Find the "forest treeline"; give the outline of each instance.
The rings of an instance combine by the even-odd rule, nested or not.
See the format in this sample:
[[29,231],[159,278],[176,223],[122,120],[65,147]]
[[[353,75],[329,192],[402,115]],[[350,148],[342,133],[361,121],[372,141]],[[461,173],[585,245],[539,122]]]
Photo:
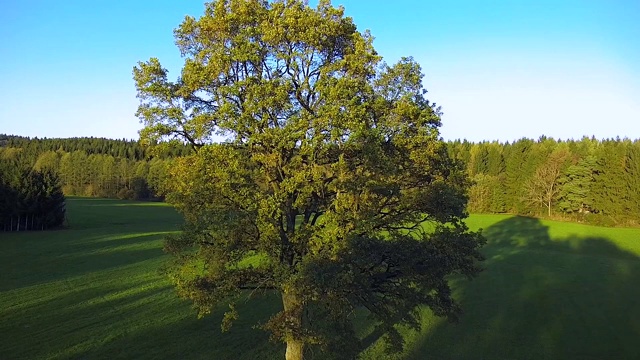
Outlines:
[[448,142],[450,155],[466,163],[468,173],[474,184],[469,190],[469,212],[506,213],[562,218],[602,225],[637,225],[640,218],[640,140],[614,139],[600,140],[585,137],[579,140],[560,141],[542,136],[537,140],[524,138],[511,143],[490,142],[472,143],[465,141]]
[[[524,138],[514,142],[487,142],[449,141],[448,148],[451,156],[464,162],[472,183],[469,194],[469,211],[479,213],[505,213],[562,218],[602,225],[637,225],[640,218],[640,141],[625,139],[598,140],[593,138],[560,141],[542,136],[537,140]],[[12,161],[41,174],[56,173],[64,195],[73,195],[130,199],[162,199],[161,187],[173,158],[187,154],[192,150],[184,144],[173,144],[153,153],[135,141],[94,138],[52,139],[32,139],[24,137],[0,135],[0,159],[5,162]]]
[[14,159],[1,159],[0,164],[0,231],[44,230],[56,227],[63,223],[65,216],[65,199],[56,172],[46,170],[40,171],[33,169]]
[[148,147],[144,147],[135,141],[98,138],[36,139],[14,136],[0,135],[0,161],[19,165],[37,172],[50,172],[57,175],[61,187],[65,195],[147,200],[163,199],[158,189],[172,158],[186,154],[192,150],[183,144],[171,144],[151,153]]
[[30,160],[42,153],[48,151],[67,152],[82,151],[89,155],[94,154],[109,155],[115,158],[125,158],[136,161],[148,159],[153,156],[164,159],[187,155],[191,151],[190,147],[176,142],[164,147],[158,151],[157,147],[153,152],[150,151],[151,147],[141,145],[138,141],[123,139],[111,139],[90,137],[68,138],[45,138],[41,139],[12,135],[0,134],[0,148],[17,148],[22,149],[23,155]]

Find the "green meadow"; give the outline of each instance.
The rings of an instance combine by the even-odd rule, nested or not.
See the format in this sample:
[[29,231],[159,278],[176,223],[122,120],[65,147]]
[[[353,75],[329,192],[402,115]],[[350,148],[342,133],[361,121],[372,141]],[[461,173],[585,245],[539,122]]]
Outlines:
[[[220,322],[223,309],[198,320],[188,301],[179,300],[159,270],[167,259],[162,250],[162,236],[180,228],[181,217],[167,204],[81,198],[70,198],[68,202],[69,229],[43,232],[0,233],[0,359],[262,359],[283,358],[284,345],[268,342],[268,334],[251,325],[265,320],[280,306],[276,296],[245,301],[239,309],[240,318],[228,333],[220,333]],[[454,279],[455,294],[465,311],[459,322],[454,324],[432,316],[428,310],[423,311],[423,329],[419,332],[405,331],[406,351],[396,359],[640,359],[640,306],[640,229],[606,228],[504,215],[472,215],[467,222],[472,229],[483,228],[488,241],[484,249],[486,270],[475,280]],[[362,322],[360,326],[364,341],[371,345],[361,356],[366,359],[387,358],[375,334],[368,334],[369,324]]]

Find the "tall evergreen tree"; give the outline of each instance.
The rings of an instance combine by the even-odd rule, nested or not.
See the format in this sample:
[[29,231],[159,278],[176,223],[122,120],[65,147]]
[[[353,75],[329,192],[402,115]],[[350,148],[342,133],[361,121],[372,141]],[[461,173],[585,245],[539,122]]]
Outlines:
[[558,204],[560,209],[564,212],[570,214],[580,214],[589,213],[594,211],[592,189],[595,179],[596,158],[590,155],[576,162],[577,164],[569,166],[563,177],[560,192],[560,200]]
[[626,185],[623,180],[625,177],[625,149],[620,143],[614,140],[607,140],[602,142],[597,152],[596,169],[594,183],[592,187],[593,201],[593,206],[596,212],[611,218],[620,217],[625,217],[625,202],[627,199]]
[[506,189],[505,196],[508,212],[517,213],[524,213],[528,212],[526,202],[525,204],[526,192],[524,186],[535,170],[531,165],[533,152],[532,148],[535,143],[529,139],[521,139],[506,147],[506,157],[505,162],[506,166],[505,173],[505,185]]

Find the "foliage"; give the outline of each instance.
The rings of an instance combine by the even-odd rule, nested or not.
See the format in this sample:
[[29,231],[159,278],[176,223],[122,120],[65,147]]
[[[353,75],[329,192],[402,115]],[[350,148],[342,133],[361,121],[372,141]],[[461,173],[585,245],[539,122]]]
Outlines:
[[472,178],[473,181],[473,185],[470,190],[468,208],[470,212],[480,213],[497,212],[502,212],[502,207],[494,202],[500,198],[496,195],[500,190],[500,180],[498,176],[496,176],[479,173]]
[[559,203],[559,207],[566,213],[574,213],[583,214],[593,212],[593,198],[591,194],[595,179],[594,174],[596,167],[596,158],[590,155],[581,159],[574,165],[569,166],[564,175],[563,183],[560,192],[561,203]]
[[[478,273],[479,248],[484,240],[464,226],[467,180],[459,163],[449,158],[445,144],[439,140],[440,110],[425,98],[420,67],[409,57],[390,67],[374,51],[370,34],[358,32],[352,20],[323,0],[314,10],[300,1],[232,1],[209,2],[201,19],[187,17],[175,32],[177,45],[186,59],[181,75],[174,83],[156,58],[138,64],[133,71],[141,104],[137,114],[145,125],[140,135],[150,143],[178,139],[190,142],[198,152],[177,160],[171,171],[167,199],[184,214],[187,224],[182,234],[168,238],[166,249],[177,258],[170,275],[180,295],[193,301],[202,316],[222,301],[234,301],[247,290],[273,289],[281,294],[283,309],[264,325],[274,337],[287,343],[287,359],[302,358],[306,346],[317,345],[325,352],[342,358],[355,356],[360,349],[351,322],[355,308],[365,307],[396,350],[402,346],[395,325],[419,326],[416,308],[424,303],[439,315],[455,317],[459,310],[449,289],[448,275],[457,273],[472,277]],[[418,231],[424,220],[434,223],[435,232]],[[226,136],[226,143],[210,144],[215,134]],[[233,309],[227,318],[237,317]]]
[[548,212],[548,216],[551,216],[552,207],[561,191],[561,181],[563,172],[569,156],[568,150],[560,148],[553,151],[548,157],[546,161],[537,168],[533,175],[528,181],[525,186],[526,192],[526,200],[535,205],[541,205],[547,207]]

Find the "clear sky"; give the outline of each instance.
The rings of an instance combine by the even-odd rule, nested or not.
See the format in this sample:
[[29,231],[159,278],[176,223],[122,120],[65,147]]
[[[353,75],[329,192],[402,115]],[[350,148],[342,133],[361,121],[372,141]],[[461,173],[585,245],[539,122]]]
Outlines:
[[[361,30],[369,29],[376,39],[374,45],[387,62],[393,63],[403,56],[412,56],[422,65],[429,98],[444,110],[442,134],[445,139],[493,140],[510,141],[523,137],[538,138],[541,134],[563,139],[587,136],[640,138],[640,0],[488,0],[402,0],[390,1],[334,0],[334,5],[342,5]],[[204,10],[203,1],[187,0],[174,1],[34,0],[35,1],[0,1],[0,133],[45,137],[87,136],[135,139],[141,126],[134,114],[138,105],[131,73],[136,62],[157,56],[175,80],[183,62],[173,42],[172,31],[186,15],[200,16]]]

